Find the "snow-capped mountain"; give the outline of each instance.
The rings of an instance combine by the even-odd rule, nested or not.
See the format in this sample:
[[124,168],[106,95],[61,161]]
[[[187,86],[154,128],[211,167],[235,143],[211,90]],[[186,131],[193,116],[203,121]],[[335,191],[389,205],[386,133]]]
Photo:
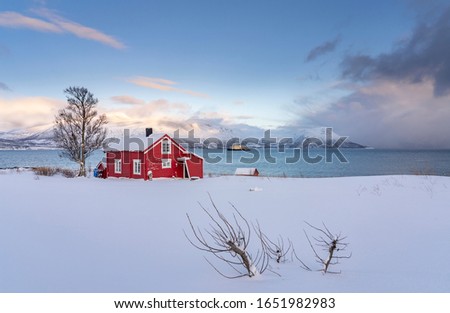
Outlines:
[[[185,125],[186,126],[179,129],[179,137],[178,141],[186,144],[190,146],[198,145],[199,141],[203,143],[207,138],[211,142],[222,142],[223,147],[227,147],[234,143],[245,143],[248,138],[255,138],[259,141],[251,140],[246,146],[250,147],[277,146],[283,139],[283,145],[287,147],[332,147],[335,145],[341,148],[365,148],[365,146],[351,141],[335,133],[329,128],[322,127],[297,129],[293,135],[282,134],[278,131],[272,132],[271,137],[276,138],[276,142],[266,142],[264,139],[264,130],[257,127],[246,125],[233,125],[233,129],[212,123],[200,121],[196,121]],[[53,139],[53,129],[51,124],[37,127],[22,129],[17,129],[5,132],[0,132],[0,149],[6,149],[10,150],[19,149],[52,149],[57,147]],[[126,128],[129,137],[140,138],[145,137],[145,128],[138,127]],[[107,138],[124,138],[124,128],[116,127],[110,127],[108,130]],[[154,129],[152,133],[166,133],[175,138],[174,130]],[[194,130],[191,137],[187,134],[190,130]]]
[[0,132],[0,149],[10,150],[23,149],[52,149],[56,147],[55,143],[53,140],[53,130],[51,125],[46,125],[42,126],[22,129],[15,129],[10,131],[4,132]]
[[309,128],[299,129],[297,134],[293,137],[296,138],[291,146],[295,147],[307,147],[305,146],[314,147],[333,147],[333,146],[341,148],[366,148],[366,146],[350,141],[348,137],[339,135],[334,132],[332,128],[322,127],[317,127],[315,128]]

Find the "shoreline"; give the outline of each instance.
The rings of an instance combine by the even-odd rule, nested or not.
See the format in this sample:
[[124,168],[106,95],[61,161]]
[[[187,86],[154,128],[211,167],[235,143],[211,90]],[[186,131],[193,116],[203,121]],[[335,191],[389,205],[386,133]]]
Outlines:
[[[450,175],[442,174],[443,175],[435,174],[418,173],[392,174],[384,174],[362,175],[334,176],[300,176],[266,175],[253,176],[249,175],[239,175],[224,173],[205,173],[203,180],[204,179],[214,178],[221,177],[255,178],[278,179],[303,179],[326,178],[337,178],[380,177],[398,176],[400,177],[404,176],[431,177],[450,177]],[[40,167],[31,166],[29,167],[12,167],[0,168],[0,172],[14,171],[33,172],[34,169],[44,168],[51,168],[46,166]],[[121,180],[140,181],[147,182],[143,179],[123,178],[119,178],[111,177],[103,180]],[[64,170],[77,171],[77,169],[57,167],[51,167],[52,169]],[[174,180],[189,181],[189,179],[175,178],[164,178],[164,180]],[[104,179],[102,178],[93,177],[93,170],[85,177],[87,178]],[[153,180],[157,180],[160,178],[156,178]]]

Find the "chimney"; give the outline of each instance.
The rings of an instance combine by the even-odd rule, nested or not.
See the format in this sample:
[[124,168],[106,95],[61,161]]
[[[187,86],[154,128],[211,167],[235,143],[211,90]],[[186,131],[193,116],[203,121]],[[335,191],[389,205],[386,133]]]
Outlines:
[[153,129],[151,128],[147,128],[145,129],[146,137],[148,137],[153,133]]

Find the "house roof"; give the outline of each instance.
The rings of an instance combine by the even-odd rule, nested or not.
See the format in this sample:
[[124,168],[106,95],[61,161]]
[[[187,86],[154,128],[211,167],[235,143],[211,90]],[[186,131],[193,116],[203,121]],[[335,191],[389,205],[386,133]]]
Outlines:
[[188,152],[187,149],[182,146],[173,139],[173,138],[166,134],[164,134],[150,144],[144,151],[144,153],[146,153],[154,148],[159,142],[160,141],[164,139],[168,139],[172,141],[172,143],[178,147],[182,150]]
[[257,168],[237,168],[235,172],[235,175],[253,175],[257,172],[258,172]]
[[105,140],[103,148],[104,151],[142,151],[146,153],[151,150],[155,146],[164,138],[171,140],[173,144],[183,151],[192,154],[201,159],[203,159],[202,157],[196,154],[189,151],[181,145],[174,139],[168,135],[164,133],[154,133],[148,137],[142,136],[129,136],[127,137],[123,135],[120,138],[116,137],[111,137]]
[[144,151],[155,143],[166,134],[162,133],[155,133],[146,138],[144,135],[137,136],[133,135],[125,136],[125,135],[110,137],[105,140],[103,149],[106,151]]
[[106,168],[106,163],[102,161],[101,161],[97,164],[96,168],[99,168],[101,166],[105,168]]

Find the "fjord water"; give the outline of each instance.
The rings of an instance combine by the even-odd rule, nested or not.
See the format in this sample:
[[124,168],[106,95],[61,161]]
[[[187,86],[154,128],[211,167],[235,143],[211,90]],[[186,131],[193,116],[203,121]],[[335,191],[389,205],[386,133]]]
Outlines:
[[[270,156],[264,156],[269,150],[265,149],[259,150],[259,159],[255,162],[247,162],[255,156],[245,151],[232,151],[232,155],[227,158],[229,151],[215,154],[205,150],[203,155],[206,161],[209,157],[220,156],[224,159],[215,164],[209,164],[205,162],[205,173],[233,174],[237,167],[256,167],[261,175],[266,176],[311,177],[332,177],[355,176],[388,175],[418,174],[431,175],[450,175],[450,150],[395,150],[373,149],[342,149],[335,151],[318,148],[309,150],[307,154],[305,150],[291,149],[286,149],[282,152],[275,149],[270,150]],[[343,155],[339,158],[337,157],[339,152]],[[211,154],[206,157],[205,152]]]
[[[286,149],[282,152],[275,149],[253,149],[249,151],[231,151],[195,149],[196,154],[204,157],[204,175],[233,174],[237,167],[256,167],[262,176],[313,177],[331,177],[354,176],[418,174],[431,175],[450,175],[450,150],[396,150],[374,149],[342,149],[338,151],[328,151],[329,161],[326,160],[327,152],[323,149],[309,149],[308,153],[297,149]],[[31,167],[45,166],[77,169],[78,165],[65,158],[60,157],[60,150],[2,150],[0,154],[0,168]],[[93,169],[102,159],[105,154],[101,151],[95,151],[87,160],[87,167]],[[345,159],[339,158],[339,151]]]

